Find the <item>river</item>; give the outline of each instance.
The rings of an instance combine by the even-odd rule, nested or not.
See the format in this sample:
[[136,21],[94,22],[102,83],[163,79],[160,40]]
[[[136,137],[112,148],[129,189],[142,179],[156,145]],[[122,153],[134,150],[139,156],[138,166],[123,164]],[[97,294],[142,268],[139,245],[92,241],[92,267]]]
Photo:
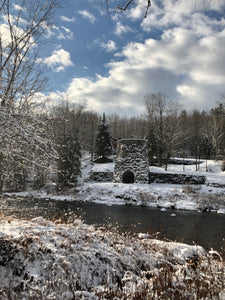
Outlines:
[[13,215],[20,218],[31,218],[39,216],[49,219],[56,219],[61,217],[65,221],[73,221],[76,217],[80,217],[86,224],[94,224],[97,226],[105,226],[112,229],[112,227],[121,232],[140,233],[147,233],[153,237],[158,236],[158,238],[191,244],[195,243],[202,246],[208,250],[212,248],[218,251],[225,257],[225,215],[220,214],[191,211],[171,210],[167,210],[163,211],[158,209],[142,207],[122,206],[109,206],[97,204],[74,201],[60,201],[37,199],[18,198],[8,197],[0,197],[0,213],[7,215]]

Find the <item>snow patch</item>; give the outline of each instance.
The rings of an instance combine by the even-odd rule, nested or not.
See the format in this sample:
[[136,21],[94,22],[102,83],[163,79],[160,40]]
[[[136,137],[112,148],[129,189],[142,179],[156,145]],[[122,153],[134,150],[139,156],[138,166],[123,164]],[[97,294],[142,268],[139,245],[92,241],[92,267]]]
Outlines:
[[[206,255],[205,251],[202,247],[150,239],[147,234],[141,234],[137,237],[122,235],[115,232],[107,232],[104,228],[96,230],[93,226],[88,226],[78,219],[72,224],[57,224],[46,220],[40,217],[28,221],[5,217],[0,220],[1,234],[0,239],[0,275],[0,293],[8,295],[10,299],[28,299],[32,298],[49,299],[62,299],[67,300],[74,299],[99,299],[96,295],[105,291],[110,288],[111,290],[120,288],[123,293],[132,293],[138,289],[143,289],[147,282],[149,286],[149,295],[153,293],[152,280],[157,277],[153,274],[160,274],[163,266],[169,265],[177,272],[183,273],[189,266],[189,260]],[[176,276],[172,285],[176,285]],[[182,285],[182,275],[179,279]],[[211,261],[210,269],[214,266]],[[207,257],[204,264],[208,263]],[[220,285],[218,288],[220,293]]]

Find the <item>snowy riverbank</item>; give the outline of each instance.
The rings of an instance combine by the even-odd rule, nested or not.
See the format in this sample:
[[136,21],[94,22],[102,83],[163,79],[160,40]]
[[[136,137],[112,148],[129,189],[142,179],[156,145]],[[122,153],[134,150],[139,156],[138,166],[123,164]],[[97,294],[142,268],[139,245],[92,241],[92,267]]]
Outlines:
[[154,184],[147,185],[145,184],[130,184],[108,183],[99,183],[93,182],[91,183],[87,183],[74,189],[58,193],[49,193],[45,191],[30,191],[15,193],[5,193],[5,195],[10,196],[36,198],[46,200],[51,199],[61,201],[81,201],[109,205],[127,205],[153,207],[157,207],[163,209],[171,208],[185,210],[210,211],[225,214],[225,188],[217,188],[204,185],[186,185]]
[[[197,172],[193,160],[189,160],[194,164],[185,166],[176,164],[169,164],[166,172],[163,168],[155,167],[150,167],[150,172],[159,173],[188,174],[186,175],[200,175],[206,177],[206,185],[182,185],[153,183],[149,184],[130,184],[106,183],[86,182],[79,190],[78,195],[82,200],[111,205],[127,205],[144,206],[164,208],[170,208],[190,210],[212,210],[221,213],[225,213],[225,174],[221,170],[221,162],[213,161],[202,161]],[[106,164],[94,164],[92,167],[92,171],[97,172],[113,172],[114,166],[113,162]],[[87,160],[83,164],[83,171],[84,181],[85,181],[87,174],[86,170],[91,170]]]
[[132,299],[136,296],[140,299],[168,299],[176,295],[177,299],[214,299],[218,294],[222,300],[224,295],[224,265],[218,254],[214,252],[206,253],[200,246],[191,246],[179,243],[170,243],[149,239],[144,233],[137,236],[127,236],[107,231],[103,227],[97,230],[92,226],[88,226],[78,219],[72,224],[60,224],[60,219],[54,223],[39,217],[29,221],[15,219],[11,217],[2,217],[0,223],[0,299],[54,299],[58,300],[89,299]]
[[[0,221],[0,300],[11,299],[47,299],[51,300],[94,299],[174,299],[225,299],[225,291],[224,262],[216,251],[206,252],[202,247],[171,242],[158,241],[150,238],[147,234],[141,233],[137,235],[118,234],[112,227],[110,232],[103,228],[98,229],[83,223],[79,218],[70,224],[61,224],[61,219],[54,222],[47,221],[41,217],[30,220],[20,220],[2,215]],[[215,162],[207,162],[211,172],[205,172],[205,166],[201,163],[201,168],[197,173],[207,177],[207,185],[178,185],[154,183],[150,184],[133,184],[101,183],[91,182],[87,180],[91,170],[96,169],[113,170],[113,164],[95,165],[91,167],[88,163],[83,169],[83,175],[80,186],[62,193],[57,192],[51,193],[46,190],[5,194],[11,196],[31,197],[45,200],[52,199],[60,201],[85,201],[110,205],[127,205],[157,207],[164,209],[169,208],[191,210],[213,210],[218,213],[225,213],[225,187],[223,187],[225,175],[220,170],[219,164]],[[168,172],[184,172],[176,166],[169,166]],[[195,175],[194,166],[187,166],[185,171]],[[156,172],[165,172],[160,168],[151,168]]]
[[[185,172],[182,165],[169,165],[167,172],[170,173],[194,175],[198,174],[207,178],[207,184],[203,185],[189,185],[167,184],[154,183],[148,184],[124,184],[109,182],[104,183],[94,182],[90,182],[88,179],[91,171],[106,172],[113,171],[114,163],[102,164],[96,164],[91,166],[88,159],[83,162],[82,179],[80,184],[77,188],[59,193],[50,193],[45,190],[39,191],[30,191],[19,193],[6,193],[10,196],[13,195],[17,196],[38,198],[45,199],[83,201],[110,205],[129,205],[138,206],[157,207],[163,209],[169,208],[187,210],[213,211],[219,213],[225,214],[225,174],[221,170],[220,162],[210,161],[207,162],[208,171],[206,173],[206,163],[203,161],[200,165],[199,171],[195,172],[195,165],[191,165],[185,166]],[[150,167],[150,172],[165,172],[162,168]]]

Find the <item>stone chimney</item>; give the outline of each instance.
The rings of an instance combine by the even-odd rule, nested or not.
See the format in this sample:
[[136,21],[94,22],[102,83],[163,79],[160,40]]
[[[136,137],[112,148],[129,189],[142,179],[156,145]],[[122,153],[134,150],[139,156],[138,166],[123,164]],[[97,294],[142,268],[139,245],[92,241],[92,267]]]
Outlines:
[[123,139],[118,141],[117,148],[117,155],[115,163],[114,175],[113,178],[114,182],[123,183],[149,183],[149,168],[148,157],[146,147],[145,140],[141,139]]

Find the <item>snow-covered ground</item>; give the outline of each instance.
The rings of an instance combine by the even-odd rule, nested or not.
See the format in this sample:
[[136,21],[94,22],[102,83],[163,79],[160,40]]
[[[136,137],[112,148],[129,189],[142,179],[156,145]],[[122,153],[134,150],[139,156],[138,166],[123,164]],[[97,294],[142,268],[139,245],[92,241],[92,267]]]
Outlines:
[[[0,221],[0,300],[11,299],[47,299],[51,300],[94,299],[201,299],[225,299],[225,267],[220,255],[212,250],[208,253],[201,247],[171,242],[167,242],[150,239],[148,235],[141,233],[137,236],[130,236],[101,228],[97,229],[92,226],[87,225],[77,218],[73,224],[61,224],[59,219],[55,222],[47,221],[40,217],[30,220],[18,220],[12,217],[1,216]],[[208,185],[132,184],[104,183],[89,182],[88,178],[92,171],[104,172],[113,171],[114,164],[91,165],[88,157],[83,162],[83,171],[79,186],[75,189],[60,194],[43,191],[28,191],[16,195],[41,198],[45,199],[89,201],[109,205],[143,205],[156,207],[195,210],[208,208],[213,209],[219,213],[225,213],[225,187],[214,187],[209,185],[215,183],[223,185],[225,181],[225,174],[221,171],[219,163],[212,161],[208,162],[208,172],[206,172],[204,163],[200,164],[200,169],[197,174],[207,176]],[[169,165],[167,172],[176,173],[184,173],[183,166]],[[185,173],[196,174],[194,165],[185,167]],[[162,168],[150,167],[151,172],[164,172]]]
[[[186,185],[164,184],[155,183],[149,184],[123,184],[107,182],[107,183],[86,182],[79,190],[78,196],[85,201],[89,201],[99,203],[110,205],[134,205],[139,206],[141,205],[153,207],[169,208],[172,207],[177,209],[194,210],[206,210],[208,209],[216,211],[219,213],[225,213],[225,173],[221,171],[221,162],[213,161],[207,161],[202,161],[198,172],[195,165],[186,165],[183,171],[183,165],[168,165],[167,172],[163,168],[155,167],[150,167],[150,172],[158,172],[195,175],[202,175],[206,177],[207,181],[207,185]],[[113,172],[114,168],[114,163],[110,163],[106,164],[94,164],[92,167],[92,171],[97,172]],[[215,184],[221,186],[223,187],[215,187]]]
[[212,251],[207,254],[200,246],[191,246],[179,243],[171,243],[148,239],[147,235],[129,236],[107,231],[103,227],[97,230],[92,226],[86,225],[78,219],[72,224],[60,224],[59,220],[54,223],[40,217],[28,221],[15,219],[11,217],[1,217],[0,222],[0,299],[53,299],[57,300],[88,299],[203,299],[214,299],[211,295],[217,295],[224,300],[224,265],[219,255]]
[[66,200],[74,200],[98,203],[109,205],[125,205],[144,206],[164,208],[171,208],[187,210],[207,210],[214,211],[218,213],[225,214],[225,172],[221,172],[221,162],[213,161],[207,161],[207,165],[208,171],[206,171],[206,162],[203,160],[198,171],[195,170],[195,165],[186,165],[183,171],[183,165],[168,165],[168,169],[166,172],[163,168],[155,167],[150,167],[150,172],[162,172],[195,175],[202,175],[206,177],[207,181],[206,185],[186,185],[157,183],[145,184],[127,184],[108,182],[90,182],[89,178],[92,171],[97,172],[113,172],[114,168],[114,163],[98,164],[90,164],[90,158],[86,157],[82,162],[82,177],[77,188],[61,193],[51,193],[44,191],[33,191],[18,193],[16,195],[31,197],[36,197],[45,199]]

